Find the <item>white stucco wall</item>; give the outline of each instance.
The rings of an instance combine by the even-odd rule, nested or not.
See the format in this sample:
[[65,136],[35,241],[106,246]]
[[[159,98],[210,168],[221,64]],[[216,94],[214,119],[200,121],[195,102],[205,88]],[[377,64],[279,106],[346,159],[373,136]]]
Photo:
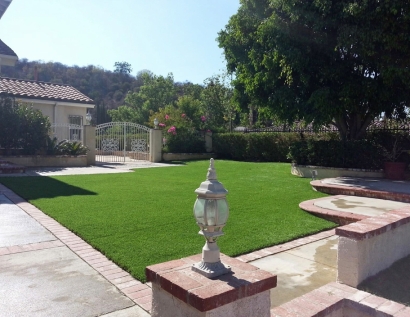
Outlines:
[[215,317],[247,317],[251,316],[266,317],[270,317],[270,290],[248,297],[236,301],[206,312],[201,312],[168,293],[155,284],[153,283],[152,287],[153,291],[152,306],[151,316],[154,317]]
[[45,115],[49,117],[51,123],[69,123],[69,116],[83,116],[83,124],[86,124],[86,116],[88,108],[94,108],[94,105],[59,102],[45,101],[34,99],[17,99],[23,102],[32,105],[34,109],[38,109]]
[[390,267],[393,263],[410,254],[410,222],[399,227],[364,240],[357,240],[345,237],[339,237],[338,254],[338,282],[354,287],[356,287],[367,278],[376,274],[381,271]]
[[377,171],[356,169],[340,168],[336,168],[316,166],[309,166],[293,164],[291,166],[291,174],[305,178],[311,178],[313,170],[317,171],[316,179],[320,179],[340,177],[371,177],[380,178],[384,176],[384,171]]

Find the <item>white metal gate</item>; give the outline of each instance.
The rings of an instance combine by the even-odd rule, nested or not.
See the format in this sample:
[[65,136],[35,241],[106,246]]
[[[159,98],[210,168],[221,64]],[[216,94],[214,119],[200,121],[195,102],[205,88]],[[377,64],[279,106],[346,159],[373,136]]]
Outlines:
[[138,124],[127,122],[111,122],[102,124],[96,126],[96,162],[122,162],[145,161],[149,161],[150,139],[150,128]]

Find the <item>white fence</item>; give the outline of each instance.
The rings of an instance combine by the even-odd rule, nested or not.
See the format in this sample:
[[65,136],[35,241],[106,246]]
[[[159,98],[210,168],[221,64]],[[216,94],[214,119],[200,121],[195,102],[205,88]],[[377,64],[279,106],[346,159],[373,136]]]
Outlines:
[[74,124],[62,123],[54,123],[52,124],[51,125],[51,138],[55,137],[60,141],[64,140],[75,141],[79,141],[83,143],[84,141],[83,136],[84,138],[83,127],[83,126],[78,125]]

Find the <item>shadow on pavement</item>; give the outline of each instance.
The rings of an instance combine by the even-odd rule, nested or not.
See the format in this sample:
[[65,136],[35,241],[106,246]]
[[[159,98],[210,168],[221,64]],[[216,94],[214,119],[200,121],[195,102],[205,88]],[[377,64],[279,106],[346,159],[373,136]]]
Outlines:
[[396,262],[387,269],[367,279],[358,286],[358,289],[398,302],[408,306],[410,305],[410,256],[408,256]]

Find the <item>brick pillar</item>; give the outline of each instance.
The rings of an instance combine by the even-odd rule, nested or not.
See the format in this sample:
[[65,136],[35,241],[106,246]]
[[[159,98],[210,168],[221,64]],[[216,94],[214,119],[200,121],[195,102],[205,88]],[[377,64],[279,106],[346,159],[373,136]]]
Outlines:
[[150,162],[158,162],[162,161],[162,130],[156,129],[151,129],[150,132]]
[[89,151],[87,153],[87,165],[95,165],[96,161],[96,136],[95,127],[90,125],[85,125],[83,130],[84,134],[84,145],[88,147]]
[[191,269],[193,264],[201,261],[202,254],[146,267],[146,278],[152,282],[153,297],[151,317],[173,317],[177,316],[206,317],[210,316],[215,317],[247,317],[251,316],[270,317],[270,289],[276,287],[277,277],[254,266],[221,254],[221,261],[225,264],[231,266],[232,272],[213,279],[207,278]]

